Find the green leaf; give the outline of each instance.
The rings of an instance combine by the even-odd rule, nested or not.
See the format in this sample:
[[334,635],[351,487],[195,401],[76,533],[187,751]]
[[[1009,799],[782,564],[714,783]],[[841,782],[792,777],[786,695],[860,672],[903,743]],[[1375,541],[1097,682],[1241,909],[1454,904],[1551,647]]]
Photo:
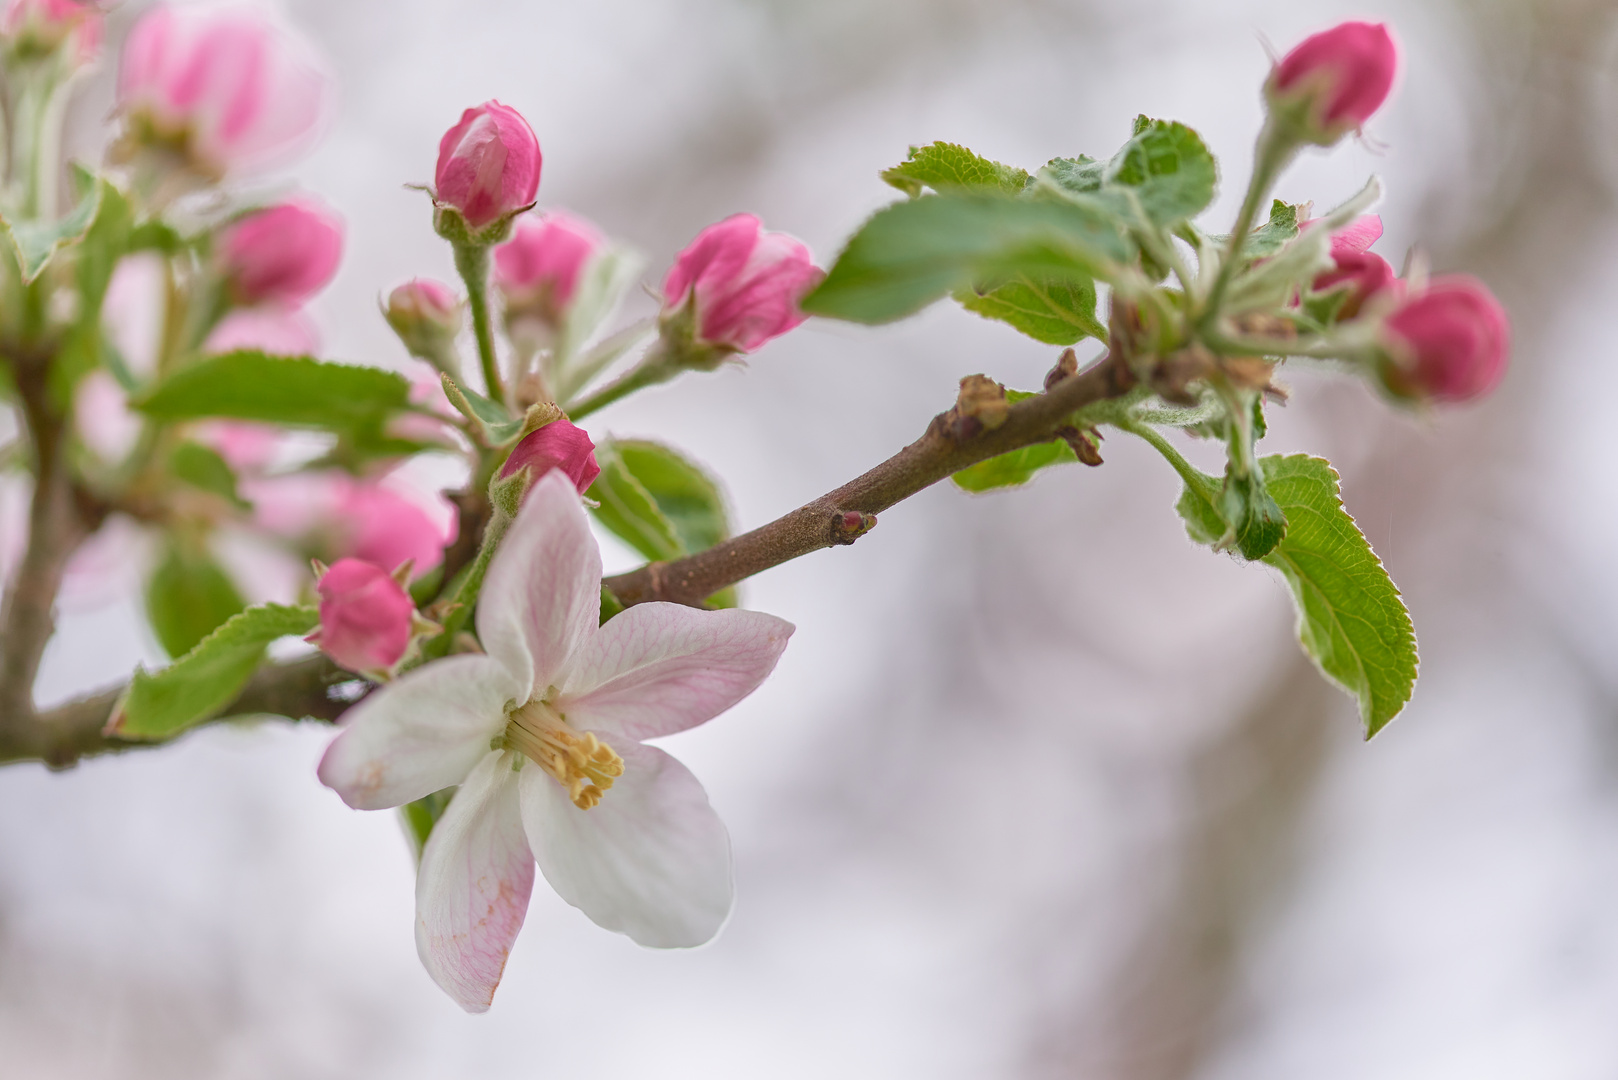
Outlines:
[[99,178],[100,200],[94,220],[74,249],[74,268],[80,303],[76,320],[65,336],[50,371],[51,389],[56,401],[64,405],[70,401],[79,378],[105,364],[128,390],[132,387],[126,366],[103,336],[101,311],[107,287],[119,260],[127,253],[134,214],[128,199],[110,182]]
[[171,537],[164,557],[147,585],[147,612],[158,640],[170,657],[182,657],[229,618],[243,610],[245,603],[228,576],[199,545]]
[[1241,477],[1227,474],[1222,494],[1221,513],[1226,521],[1235,523],[1234,536],[1236,549],[1248,560],[1258,560],[1271,552],[1283,540],[1288,528],[1288,521],[1283,511],[1269,492],[1262,476]]
[[612,618],[627,609],[621,603],[616,596],[610,589],[603,585],[601,591],[601,605],[598,623],[603,625]]
[[1087,279],[1034,279],[1024,274],[984,292],[968,289],[956,291],[955,298],[966,308],[982,316],[1007,323],[1035,340],[1054,345],[1071,345],[1087,336],[1105,340],[1107,330],[1095,317],[1096,293],[1094,282]]
[[500,446],[516,438],[525,424],[523,418],[513,418],[505,407],[462,385],[451,376],[446,374],[441,376],[447,398],[455,408],[468,418],[481,425],[488,437],[491,445]]
[[1243,245],[1243,255],[1251,260],[1275,254],[1289,241],[1298,235],[1300,223],[1299,214],[1300,207],[1278,200],[1274,200],[1266,223],[1253,231]]
[[95,175],[76,164],[73,169],[77,201],[67,215],[56,221],[4,221],[3,225],[13,244],[24,285],[32,282],[44,269],[59,250],[83,238],[95,219],[103,193],[103,185]]
[[251,350],[243,350],[204,359],[169,376],[134,406],[156,420],[174,421],[213,417],[231,418],[327,429],[341,433],[377,435],[389,415],[408,408],[410,385],[403,376],[376,368],[325,362],[309,358],[274,356]]
[[[1289,522],[1284,538],[1262,560],[1282,572],[1298,609],[1298,634],[1301,646],[1327,677],[1357,699],[1366,737],[1373,736],[1401,711],[1413,692],[1418,660],[1413,626],[1395,585],[1341,501],[1337,474],[1325,460],[1304,455],[1273,456],[1260,460],[1269,491]],[[1202,543],[1217,543],[1227,527],[1217,510],[1220,488],[1218,479],[1194,471],[1177,506],[1192,538]]]
[[169,471],[177,478],[199,489],[219,496],[239,507],[247,509],[248,505],[238,494],[235,474],[227,462],[214,450],[196,443],[187,441],[177,445],[170,458]]
[[1039,170],[1039,177],[1048,181],[1067,194],[1076,195],[1092,195],[1098,193],[1103,183],[1107,165],[1087,156],[1082,155],[1077,158],[1054,158]]
[[424,847],[432,831],[447,809],[456,792],[457,787],[449,787],[398,807],[415,860],[419,864]]
[[1109,279],[1117,266],[1133,259],[1134,248],[1113,217],[1098,207],[1066,200],[955,193],[923,196],[891,205],[870,218],[850,240],[824,280],[801,304],[810,313],[874,324],[900,320],[953,291],[974,283],[1025,275],[1035,280],[1087,283],[1093,278]]
[[115,711],[109,730],[125,739],[166,739],[219,714],[237,695],[261,662],[266,646],[282,636],[308,634],[319,622],[317,608],[268,604],[250,608],[230,618],[169,667],[154,673],[137,670],[126,694]]
[[1076,462],[1078,458],[1064,440],[1057,439],[1050,442],[1031,445],[990,458],[952,474],[954,482],[965,491],[978,493],[998,488],[1017,486],[1028,483],[1037,471],[1051,465]]
[[1025,170],[989,160],[960,145],[943,142],[936,142],[927,146],[911,147],[906,161],[881,173],[882,180],[914,197],[920,195],[924,186],[939,192],[955,190],[986,190],[1014,195],[1020,193],[1032,180]]
[[1107,165],[1102,188],[1121,187],[1131,188],[1148,220],[1161,228],[1171,228],[1198,215],[1213,199],[1217,177],[1216,161],[1196,132],[1182,123],[1140,118],[1136,124],[1136,133]]
[[[651,561],[666,561],[705,550],[730,537],[730,529],[723,496],[713,478],[674,450],[659,443],[642,440],[614,440],[597,448],[597,460],[603,471],[587,494],[601,505],[594,511],[601,523]],[[736,605],[735,589],[726,589],[707,600],[712,606],[727,607]]]

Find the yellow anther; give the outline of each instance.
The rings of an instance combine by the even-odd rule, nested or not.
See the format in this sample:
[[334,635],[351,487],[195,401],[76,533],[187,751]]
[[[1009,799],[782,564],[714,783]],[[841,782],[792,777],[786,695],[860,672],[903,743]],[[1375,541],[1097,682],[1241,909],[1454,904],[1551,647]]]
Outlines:
[[505,734],[506,742],[552,776],[567,789],[571,801],[581,809],[593,809],[624,770],[622,758],[593,733],[575,731],[547,701],[532,701],[512,712]]

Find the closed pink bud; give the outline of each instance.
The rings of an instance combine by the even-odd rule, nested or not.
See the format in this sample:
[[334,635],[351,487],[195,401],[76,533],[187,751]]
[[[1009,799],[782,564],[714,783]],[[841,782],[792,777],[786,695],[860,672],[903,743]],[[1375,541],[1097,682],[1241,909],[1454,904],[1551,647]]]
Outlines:
[[88,63],[98,50],[103,35],[103,18],[94,3],[71,0],[9,0],[0,19],[0,32],[12,53],[19,56],[46,56],[68,44],[68,58],[75,64]]
[[1427,400],[1457,402],[1475,398],[1492,390],[1504,376],[1510,344],[1510,326],[1507,314],[1486,286],[1470,276],[1456,275],[1434,279],[1425,291],[1407,298],[1382,324],[1388,360],[1382,367],[1383,383],[1398,396]]
[[537,219],[529,218],[519,221],[510,239],[494,250],[494,281],[504,297],[508,317],[514,314],[533,315],[554,326],[559,323],[575,291],[582,269],[607,241],[590,222],[561,211],[552,211]]
[[337,214],[310,198],[301,198],[249,214],[226,227],[219,236],[219,260],[235,300],[244,306],[270,302],[292,308],[304,302],[329,283],[337,268],[342,254],[343,226]]
[[517,443],[498,474],[503,480],[525,467],[531,468],[532,479],[536,481],[552,469],[560,469],[582,494],[588,490],[601,471],[594,454],[594,444],[585,431],[565,419],[558,419],[534,431]]
[[1354,318],[1369,298],[1394,286],[1396,280],[1393,268],[1379,255],[1369,252],[1346,251],[1335,257],[1336,268],[1317,277],[1313,284],[1314,291],[1321,292],[1348,284],[1347,296],[1337,310],[1336,317],[1341,320]]
[[824,274],[813,263],[808,246],[786,234],[763,231],[761,220],[750,214],[736,214],[703,230],[677,257],[664,282],[664,320],[668,321],[690,303],[694,306],[696,342],[746,353],[795,327],[807,318],[797,304]]
[[471,229],[479,229],[533,204],[540,179],[542,158],[538,141],[528,123],[516,110],[492,100],[464,111],[460,121],[442,137],[435,177],[437,202],[457,210]]
[[417,278],[396,287],[389,295],[384,310],[384,317],[411,354],[442,366],[453,363],[453,342],[462,325],[461,298],[448,286],[433,279]]
[[179,146],[193,168],[210,177],[279,164],[311,144],[328,110],[332,82],[303,41],[252,8],[156,7],[145,13],[131,30],[123,49],[116,98],[130,125],[126,141],[167,151]]
[[341,558],[318,579],[320,629],[310,637],[337,665],[354,672],[387,671],[403,657],[410,645],[415,614],[414,603],[400,582],[381,566],[356,558]]
[[1385,25],[1360,22],[1347,22],[1307,38],[1290,51],[1273,70],[1267,89],[1272,100],[1306,102],[1314,131],[1312,141],[1330,143],[1347,131],[1359,128],[1385,101],[1391,89],[1397,67],[1397,49]]

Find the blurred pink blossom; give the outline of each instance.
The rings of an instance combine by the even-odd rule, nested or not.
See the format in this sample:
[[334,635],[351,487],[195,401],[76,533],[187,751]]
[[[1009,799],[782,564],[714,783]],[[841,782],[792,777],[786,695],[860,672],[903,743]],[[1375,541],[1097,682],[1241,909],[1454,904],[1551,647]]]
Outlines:
[[576,288],[580,273],[593,256],[605,246],[606,240],[590,222],[561,211],[552,211],[538,218],[524,218],[517,223],[511,239],[494,249],[494,281],[505,301],[508,318],[515,313],[536,316],[552,326],[558,325]]
[[797,302],[823,277],[806,245],[787,234],[764,231],[759,218],[744,212],[705,228],[677,257],[664,282],[664,319],[669,319],[689,302],[694,303],[697,341],[746,353],[799,325],[806,317]]
[[365,480],[337,470],[298,472],[274,477],[244,477],[239,486],[244,497],[254,505],[254,524],[270,533],[308,546],[328,558],[356,557],[390,568],[412,559],[417,577],[441,563],[443,547],[453,541],[459,530],[455,509],[440,493],[420,491],[394,476]]
[[204,343],[203,353],[218,354],[241,349],[256,349],[274,355],[297,356],[317,355],[320,350],[319,332],[313,321],[303,312],[272,306],[232,311],[213,330]]
[[117,103],[134,128],[135,137],[183,144],[194,166],[211,176],[275,165],[310,146],[326,114],[332,94],[332,82],[305,43],[257,9],[246,7],[161,7],[150,8],[134,25],[124,45],[117,86]]
[[1510,320],[1502,307],[1484,283],[1464,274],[1435,278],[1424,291],[1409,296],[1382,324],[1389,362],[1382,369],[1384,383],[1395,395],[1425,400],[1459,402],[1482,396],[1495,388],[1504,376],[1510,345]]
[[128,406],[127,394],[110,373],[103,369],[98,369],[81,378],[75,392],[74,407],[76,428],[85,444],[99,457],[109,463],[121,461],[133,448],[141,431],[142,421]]
[[442,136],[435,176],[437,202],[457,209],[471,229],[478,229],[533,204],[540,178],[542,157],[538,141],[528,123],[516,110],[492,100],[464,111],[460,121]]
[[14,50],[44,53],[53,52],[71,40],[71,60],[80,65],[88,63],[97,54],[103,35],[103,17],[95,4],[76,0],[9,0],[0,19],[0,32]]
[[1307,99],[1316,124],[1320,125],[1322,138],[1334,139],[1346,131],[1359,128],[1382,105],[1391,90],[1398,63],[1397,48],[1385,25],[1350,21],[1311,36],[1293,48],[1274,68],[1267,88],[1271,97]]
[[341,259],[344,232],[341,218],[326,205],[306,195],[248,214],[225,227],[217,238],[219,264],[236,302],[243,305],[274,304],[293,308],[309,299],[331,281]]

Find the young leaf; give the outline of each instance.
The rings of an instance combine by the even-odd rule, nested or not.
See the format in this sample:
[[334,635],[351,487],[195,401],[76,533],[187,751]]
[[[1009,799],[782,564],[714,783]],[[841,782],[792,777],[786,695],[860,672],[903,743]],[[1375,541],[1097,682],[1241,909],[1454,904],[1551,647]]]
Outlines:
[[[1357,699],[1366,737],[1374,735],[1399,713],[1412,694],[1418,662],[1413,626],[1397,589],[1341,501],[1336,473],[1325,460],[1304,455],[1273,456],[1260,460],[1269,491],[1289,522],[1284,538],[1262,560],[1282,572],[1298,608],[1298,634],[1301,646],[1327,677]],[[1222,486],[1216,477],[1182,471],[1187,484],[1177,507],[1193,540],[1211,545],[1223,536],[1227,527],[1217,508]]]
[[170,458],[169,471],[177,478],[197,488],[214,494],[241,508],[247,508],[248,504],[238,494],[235,475],[229,464],[215,451],[199,444],[187,441],[177,445]]
[[133,405],[156,420],[173,421],[212,417],[252,420],[352,433],[378,431],[389,414],[408,407],[410,384],[401,375],[376,368],[270,355],[251,350],[241,350],[205,359],[170,376]]
[[104,363],[128,390],[132,385],[121,359],[103,337],[101,311],[105,293],[115,267],[128,248],[134,213],[128,199],[109,181],[98,179],[100,195],[95,218],[74,250],[74,267],[79,294],[78,316],[66,335],[50,372],[52,394],[63,407],[72,400],[73,391],[80,378]]
[[1132,189],[1149,222],[1168,229],[1195,217],[1212,202],[1218,175],[1214,158],[1195,131],[1181,123],[1141,118],[1136,123],[1136,133],[1107,165],[1102,188],[1120,186]]
[[998,488],[1018,486],[1028,483],[1037,471],[1051,465],[1076,462],[1077,456],[1064,440],[1058,439],[1049,442],[1031,445],[990,458],[955,473],[952,478],[957,485],[966,491],[978,493]]
[[110,732],[126,739],[166,739],[220,713],[236,696],[258,666],[269,643],[283,636],[308,634],[320,622],[316,608],[268,604],[247,609],[230,618],[169,667],[154,673],[137,670],[109,725]]
[[1414,629],[1396,586],[1341,501],[1337,474],[1325,460],[1304,455],[1266,457],[1262,462],[1271,491],[1292,522],[1285,538],[1264,561],[1279,569],[1291,587],[1298,610],[1299,641],[1327,677],[1357,698],[1367,739],[1377,733],[1402,710],[1412,693],[1419,665]]
[[668,561],[686,553],[672,522],[659,506],[651,494],[616,452],[612,443],[597,446],[596,457],[602,471],[587,493],[587,497],[597,502],[594,515],[609,529],[650,561]]
[[146,594],[148,616],[160,644],[171,657],[184,656],[214,630],[245,607],[245,603],[230,579],[206,551],[186,541],[171,538],[164,558],[148,582]]
[[12,243],[24,285],[33,282],[60,249],[83,238],[97,215],[103,193],[102,184],[95,175],[79,166],[74,166],[74,180],[78,195],[76,204],[66,216],[56,221],[0,220]]
[[1013,195],[1020,193],[1032,179],[1025,170],[989,160],[960,145],[943,142],[936,142],[927,146],[911,147],[906,161],[881,173],[881,179],[913,197],[920,195],[924,186],[939,192],[955,190],[983,190]]
[[954,296],[965,308],[985,317],[1005,322],[1037,341],[1055,345],[1071,345],[1087,336],[1105,340],[1107,330],[1095,316],[1096,292],[1094,282],[1085,278],[1057,279],[1036,279],[1026,275],[1019,275],[1010,281],[983,292],[973,288],[958,290]]
[[483,428],[492,446],[500,446],[516,438],[524,425],[524,418],[513,418],[505,407],[463,386],[446,372],[441,377],[447,398],[456,409]]
[[890,322],[912,314],[946,294],[975,282],[1026,274],[1032,279],[1083,282],[1109,278],[1117,265],[1131,261],[1135,250],[1115,219],[1099,207],[1065,200],[972,194],[940,194],[898,202],[877,213],[852,237],[823,281],[801,304],[810,313],[874,324]]

